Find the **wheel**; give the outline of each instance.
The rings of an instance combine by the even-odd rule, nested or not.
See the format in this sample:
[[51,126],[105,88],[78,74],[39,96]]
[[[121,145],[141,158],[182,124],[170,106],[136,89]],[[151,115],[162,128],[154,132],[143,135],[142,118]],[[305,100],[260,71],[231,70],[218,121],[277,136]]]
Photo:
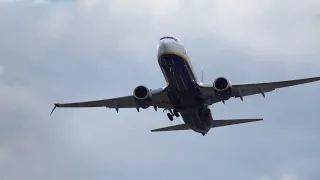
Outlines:
[[200,133],[204,136],[205,136],[205,133]]
[[167,113],[167,115],[171,122],[172,120],[173,122],[173,117],[171,113]]
[[173,113],[176,117],[179,117],[180,116],[178,112],[177,113],[177,109],[176,111],[174,108]]

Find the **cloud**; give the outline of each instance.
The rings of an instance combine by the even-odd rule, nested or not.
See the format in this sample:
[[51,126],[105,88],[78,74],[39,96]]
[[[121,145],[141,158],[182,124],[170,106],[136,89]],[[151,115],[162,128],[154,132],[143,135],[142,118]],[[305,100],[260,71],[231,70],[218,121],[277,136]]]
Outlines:
[[[297,178],[297,176],[293,174],[284,174],[277,180],[299,180],[299,178]],[[273,179],[266,176],[264,176],[258,179],[259,180],[271,180]]]
[[[235,1],[147,1],[139,0],[134,3],[121,1],[74,1],[55,3],[54,2],[33,4],[29,1],[0,4],[0,108],[0,179],[11,180],[24,178],[31,179],[148,179],[157,177],[161,179],[193,179],[197,178],[228,179],[256,179],[261,177],[284,180],[294,178],[311,180],[320,178],[318,167],[319,121],[317,121],[319,102],[318,83],[272,92],[264,100],[259,96],[245,98],[244,102],[237,100],[229,100],[226,105],[218,104],[213,107],[214,118],[253,117],[265,117],[265,122],[211,130],[207,136],[203,137],[192,132],[160,133],[150,133],[150,129],[171,125],[164,113],[147,110],[138,113],[134,110],[120,109],[120,113],[104,108],[66,109],[58,109],[49,117],[53,102],[69,102],[112,97],[131,94],[135,86],[142,84],[151,88],[160,87],[165,83],[155,57],[157,40],[164,35],[176,35],[186,46],[197,72],[204,68],[206,82],[210,83],[218,76],[226,76],[234,83],[246,83],[317,76],[320,68],[318,46],[319,48],[317,1],[312,0],[297,2],[255,1],[245,0],[241,2]],[[174,124],[183,122],[180,118]]]
[[317,159],[303,158],[298,158],[296,157],[287,164],[282,168],[278,169],[283,172],[278,175],[274,175],[272,179],[271,177],[266,175],[261,177],[262,178],[258,178],[258,180],[293,180],[312,179],[316,179],[319,177],[318,170],[319,172],[319,167],[317,163],[318,161],[318,156]]
[[[150,25],[155,28],[150,31],[164,28],[169,32],[183,36],[184,39],[193,37],[194,38],[201,36],[203,37],[220,39],[236,46],[243,47],[249,51],[267,54],[284,54],[288,55],[311,54],[315,55],[320,43],[320,38],[318,35],[319,27],[319,2],[315,0],[291,3],[287,1],[280,3],[277,1],[255,1],[251,0],[237,1],[230,0],[226,1],[204,1],[200,2],[196,1],[170,1],[170,5],[162,1],[156,1],[152,3],[147,3],[150,1],[140,0],[134,2],[140,5],[132,9],[130,4],[125,1],[110,1],[107,6],[101,6],[101,9],[105,8],[105,11],[116,14],[120,17],[139,17],[145,15],[155,19],[149,21]],[[194,32],[191,37],[190,32]]]
[[[189,39],[206,38],[227,43],[232,46],[242,49],[251,53],[278,56],[315,56],[320,42],[320,38],[318,35],[319,27],[319,2],[315,0],[296,2],[285,1],[281,3],[275,0],[269,1],[262,0],[258,1],[247,0],[239,1],[227,0],[229,1],[205,1],[199,2],[175,0],[176,1],[155,1],[151,2],[144,0],[139,0],[134,2],[128,2],[123,0],[115,1],[84,0],[82,1],[70,1],[77,3],[73,4],[59,3],[57,5],[45,8],[47,12],[42,11],[40,15],[44,18],[43,24],[49,33],[54,37],[70,31],[78,31],[83,28],[100,27],[94,30],[102,37],[106,37],[109,32],[113,32],[111,24],[118,30],[123,29],[119,44],[128,46],[133,50],[138,50],[142,46],[150,45],[157,39],[151,39],[147,41],[141,41],[141,38],[149,34],[158,36],[166,34],[171,34],[179,36],[185,41]],[[139,25],[135,26],[134,22],[141,22],[143,26]],[[130,33],[126,33],[126,29],[130,29]],[[85,23],[88,27],[82,27]],[[42,6],[34,9],[43,8]]]
[[3,74],[4,73],[4,69],[2,65],[0,63],[0,77],[2,73]]

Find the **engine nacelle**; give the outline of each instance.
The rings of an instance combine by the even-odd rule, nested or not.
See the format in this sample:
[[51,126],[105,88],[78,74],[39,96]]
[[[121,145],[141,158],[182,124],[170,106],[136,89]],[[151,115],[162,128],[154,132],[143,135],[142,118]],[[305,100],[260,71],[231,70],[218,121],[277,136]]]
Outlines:
[[146,109],[152,105],[152,95],[150,91],[147,87],[140,85],[142,86],[138,86],[134,89],[133,94],[136,104],[140,107],[144,109]]
[[224,77],[220,77],[216,79],[213,84],[214,92],[215,92],[217,96],[223,97],[225,99],[229,99],[232,92],[232,86],[229,81],[225,78]]

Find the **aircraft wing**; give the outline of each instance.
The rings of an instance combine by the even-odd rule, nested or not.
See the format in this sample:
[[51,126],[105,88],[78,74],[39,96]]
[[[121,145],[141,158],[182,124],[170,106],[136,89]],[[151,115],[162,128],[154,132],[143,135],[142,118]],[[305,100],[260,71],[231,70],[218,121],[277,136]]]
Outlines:
[[[244,84],[232,85],[232,92],[231,97],[238,98],[238,97],[243,98],[244,96],[248,96],[258,94],[262,94],[264,97],[266,92],[270,92],[277,89],[287,87],[294,86],[307,83],[315,82],[320,80],[320,77],[314,77],[310,78],[300,79],[284,81],[272,82],[261,83],[249,84]],[[205,85],[201,85],[201,90],[205,95],[205,96],[210,98],[211,104],[213,104],[224,100],[217,96],[216,96],[213,90],[213,86]]]
[[[51,113],[52,114],[56,107],[61,108],[73,108],[94,107],[102,107],[113,108],[117,110],[123,108],[136,108],[137,106],[134,99],[133,95],[127,95],[129,96],[125,96],[114,98],[106,99],[90,101],[77,102],[67,103],[55,103],[53,109]],[[166,108],[170,106],[169,102],[165,88],[163,88],[153,91],[152,95],[152,99],[153,105],[156,108]]]
[[[234,119],[216,120],[212,120],[212,128],[218,127],[231,125],[245,123],[259,121],[263,120],[262,118],[258,118],[256,119]],[[162,128],[156,129],[151,130],[151,132],[168,131],[188,130],[190,129],[187,124],[178,124],[180,125],[176,125]]]

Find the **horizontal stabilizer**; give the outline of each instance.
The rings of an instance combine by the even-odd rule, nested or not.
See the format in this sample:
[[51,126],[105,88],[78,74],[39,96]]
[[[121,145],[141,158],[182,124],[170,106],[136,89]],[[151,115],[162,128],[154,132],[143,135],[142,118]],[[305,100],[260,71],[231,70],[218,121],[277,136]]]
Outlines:
[[258,121],[264,120],[261,118],[257,118],[255,119],[230,119],[226,120],[228,119],[224,120],[213,120],[212,122],[212,126],[211,128],[219,127],[224,126],[232,125],[237,124],[246,123]]
[[[252,122],[264,120],[262,118],[258,118],[256,119],[231,119],[217,120],[213,120],[211,129],[212,128],[237,124]],[[168,131],[188,130],[190,129],[187,124],[178,124],[180,125],[176,125],[162,128],[156,129],[151,130],[151,132]]]
[[176,125],[162,128],[156,129],[151,130],[151,132],[166,131],[173,131],[182,130],[186,130],[190,129],[187,124],[178,124],[180,125]]

